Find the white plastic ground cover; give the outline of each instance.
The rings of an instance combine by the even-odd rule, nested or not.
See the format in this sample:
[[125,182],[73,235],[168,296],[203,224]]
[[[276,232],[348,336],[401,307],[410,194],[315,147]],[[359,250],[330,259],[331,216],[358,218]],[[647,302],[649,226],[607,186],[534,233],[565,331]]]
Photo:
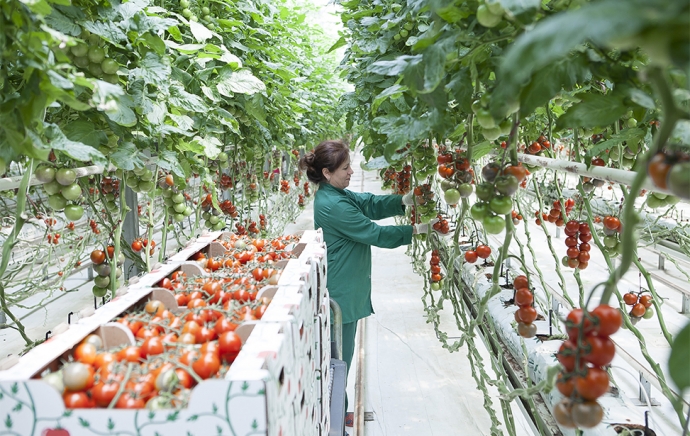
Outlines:
[[[507,289],[490,299],[487,308],[487,313],[484,319],[492,323],[497,334],[518,362],[524,362],[523,342],[527,351],[527,365],[531,379],[535,384],[544,379],[546,375],[548,367],[559,364],[555,358],[555,354],[560,346],[562,340],[541,341],[535,338],[525,339],[518,335],[515,326],[514,313],[518,307],[514,305],[505,306],[505,302],[513,298],[513,289]],[[583,436],[609,436],[618,434],[607,424],[645,424],[640,419],[640,411],[626,398],[608,393],[597,400],[606,413],[601,425],[583,432]],[[465,263],[462,272],[462,280],[469,289],[473,289],[478,299],[483,298],[493,285],[484,275],[493,270],[484,268],[477,269],[475,265]],[[564,397],[554,388],[550,393],[541,395],[550,411]],[[569,436],[576,434],[574,430],[561,428],[564,435]],[[540,314],[548,319],[548,314]],[[559,333],[554,326],[554,334]],[[539,290],[534,292],[544,292]]]

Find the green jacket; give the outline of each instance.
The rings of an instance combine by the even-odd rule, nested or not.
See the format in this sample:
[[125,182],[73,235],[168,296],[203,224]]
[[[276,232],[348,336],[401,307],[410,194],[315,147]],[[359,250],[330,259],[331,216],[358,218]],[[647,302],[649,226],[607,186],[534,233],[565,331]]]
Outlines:
[[375,195],[368,193],[357,193],[347,190],[338,189],[327,183],[321,183],[315,195],[314,208],[314,224],[316,229],[322,228],[327,248],[327,285],[330,295],[341,307],[343,316],[343,323],[350,323],[374,313],[371,302],[371,245],[384,248],[393,248],[411,243],[413,227],[409,225],[399,226],[380,226],[371,221],[404,214],[404,209],[400,195]]

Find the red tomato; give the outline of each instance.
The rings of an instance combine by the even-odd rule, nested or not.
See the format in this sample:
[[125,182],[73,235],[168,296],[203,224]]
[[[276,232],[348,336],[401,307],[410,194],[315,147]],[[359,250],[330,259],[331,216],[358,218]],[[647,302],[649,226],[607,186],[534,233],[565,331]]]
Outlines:
[[514,279],[513,284],[514,288],[517,289],[525,288],[529,288],[528,281],[527,277],[524,275],[519,275]]
[[520,307],[516,313],[516,317],[520,319],[524,323],[529,324],[533,322],[537,317],[537,313],[536,309],[530,306]]
[[618,230],[621,224],[619,218],[611,216],[606,216],[603,221],[603,226],[610,230]]
[[218,342],[219,346],[219,351],[222,359],[228,363],[232,363],[239,352],[242,346],[242,342],[240,337],[233,331],[227,331],[220,335]]
[[585,376],[577,376],[575,382],[575,386],[578,394],[584,399],[594,401],[608,391],[609,381],[609,377],[606,371],[596,367],[589,367]]
[[[477,252],[473,250],[469,250],[464,253],[464,255],[465,261],[469,263],[474,263],[477,261],[478,257]],[[432,262],[432,266],[436,266],[433,264]]]
[[593,309],[590,314],[594,319],[594,331],[600,336],[608,337],[618,331],[622,324],[622,316],[620,310],[607,305],[600,305]]
[[146,359],[148,357],[146,356],[162,354],[164,350],[164,345],[162,340],[159,336],[156,336],[145,339],[140,348],[140,355],[142,359]]
[[575,342],[576,344],[578,336],[579,330],[583,325],[585,335],[591,332],[593,328],[592,324],[590,320],[584,317],[583,309],[578,308],[574,308],[568,315],[566,319],[566,331],[571,341]]
[[516,291],[514,300],[516,305],[522,307],[531,306],[533,302],[533,295],[531,291],[527,288],[521,288]]
[[566,378],[562,372],[558,374],[556,386],[560,393],[566,397],[570,397],[575,389],[575,381],[574,377],[570,377]]
[[97,406],[102,407],[107,407],[113,399],[118,391],[120,387],[120,383],[113,381],[107,382],[99,382],[95,384],[91,391],[92,398]]
[[584,349],[582,356],[584,360],[596,366],[603,366],[608,364],[612,361],[615,354],[615,344],[607,337],[601,337],[594,335],[587,335],[583,341]]
[[85,408],[93,408],[94,404],[89,398],[85,392],[66,392],[63,396],[63,400],[66,408],[68,409]]
[[652,306],[653,304],[653,299],[651,295],[643,295],[639,297],[639,302],[645,306],[645,308],[648,308]]
[[77,346],[74,352],[74,358],[78,361],[87,364],[93,364],[96,358],[97,354],[97,349],[93,344],[84,342]]
[[631,311],[632,316],[638,317],[642,317],[645,313],[646,311],[646,307],[641,303],[636,303],[631,310]]
[[142,409],[145,407],[145,403],[143,399],[131,396],[128,392],[124,392],[119,398],[116,403],[115,408],[122,409]]
[[631,293],[627,293],[623,295],[624,302],[628,305],[634,305],[638,302],[638,298],[637,294]]
[[491,253],[491,249],[489,246],[485,245],[478,245],[476,249],[477,256],[483,259],[485,259],[489,257]]
[[207,379],[213,375],[217,373],[220,368],[220,361],[216,354],[208,352],[208,353],[201,354],[201,356],[192,363],[192,368],[200,378]]

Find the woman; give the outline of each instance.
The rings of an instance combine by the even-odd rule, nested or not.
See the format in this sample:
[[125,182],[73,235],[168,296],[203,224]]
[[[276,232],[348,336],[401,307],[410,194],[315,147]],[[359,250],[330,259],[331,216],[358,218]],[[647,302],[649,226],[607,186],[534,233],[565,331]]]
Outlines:
[[[381,226],[371,221],[404,214],[404,206],[413,204],[412,192],[406,195],[375,195],[368,193],[356,193],[346,189],[354,172],[350,164],[349,148],[341,140],[328,140],[321,143],[311,152],[306,154],[300,161],[300,169],[305,170],[309,180],[318,186],[314,202],[314,227],[322,229],[327,248],[328,275],[327,284],[330,295],[339,305],[342,311],[343,349],[342,359],[346,362],[348,374],[351,365],[354,349],[357,321],[374,313],[371,301],[371,247],[392,248],[411,243],[412,234],[429,232],[430,224]],[[352,426],[352,413],[346,413],[346,425]]]

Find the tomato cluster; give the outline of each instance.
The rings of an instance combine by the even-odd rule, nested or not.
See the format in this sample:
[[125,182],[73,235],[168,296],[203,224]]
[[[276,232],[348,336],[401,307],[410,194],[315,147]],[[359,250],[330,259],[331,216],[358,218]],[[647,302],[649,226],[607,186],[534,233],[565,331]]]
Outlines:
[[615,353],[615,346],[609,337],[622,326],[622,316],[619,310],[607,305],[600,305],[588,313],[579,308],[571,310],[566,320],[566,331],[568,338],[561,346],[556,357],[563,367],[557,378],[556,387],[565,398],[554,407],[554,415],[559,424],[567,428],[592,428],[599,424],[603,417],[603,409],[595,400],[608,391],[609,377],[604,367],[613,360]]
[[[132,250],[136,252],[140,252],[144,249],[142,248],[148,247],[149,243],[149,239],[140,238],[136,238],[133,242],[132,240],[131,246]],[[151,245],[149,251],[149,255],[153,255],[155,251],[155,246],[156,244],[154,240],[151,240]]]
[[84,210],[78,201],[82,194],[82,189],[76,181],[76,174],[74,170],[67,168],[61,168],[56,170],[53,166],[47,165],[41,165],[36,169],[34,174],[37,179],[44,183],[43,188],[48,196],[48,204],[50,208],[56,211],[63,210],[67,219],[71,221],[77,221],[83,216]]
[[[650,159],[647,168],[647,173],[657,187],[670,190],[676,196],[687,199],[690,199],[690,156],[686,153],[668,151],[659,153]],[[677,202],[677,199],[672,199],[673,202]],[[649,206],[654,208],[654,204]],[[663,205],[659,205],[655,207],[660,207]],[[666,199],[665,196],[661,201]]]
[[299,194],[297,203],[300,208],[303,208],[305,205],[304,200],[304,196],[303,194]]
[[518,275],[513,281],[513,286],[515,290],[513,301],[519,308],[515,313],[515,319],[517,323],[518,332],[522,337],[529,338],[536,336],[537,328],[533,323],[537,317],[537,310],[533,307],[534,301],[534,297],[533,293],[530,289],[528,280],[525,275]]
[[526,153],[533,155],[541,155],[543,151],[551,148],[551,144],[548,140],[544,135],[540,135],[537,140],[533,142],[525,149]]
[[429,221],[437,216],[435,196],[430,184],[421,184],[423,185],[416,186],[413,191],[415,198],[415,205],[412,209],[412,216],[414,220],[412,224],[423,222],[428,223]]
[[[454,153],[439,150],[441,153],[437,158],[439,175],[444,179],[441,182],[441,188],[444,193],[444,199],[447,204],[451,206],[457,205],[461,198],[468,198],[473,192],[474,172],[470,166],[470,161],[464,156],[462,151],[458,150]],[[448,176],[444,178],[444,174]]]
[[90,219],[92,220],[89,220],[89,225],[91,229],[94,234],[100,234],[100,229],[98,229],[98,227],[97,223],[94,219]]
[[409,192],[411,185],[411,171],[412,167],[409,165],[405,165],[402,170],[395,174],[395,180],[396,184],[395,193],[399,195],[403,195]]
[[474,263],[480,258],[486,260],[491,254],[492,250],[488,245],[480,244],[475,248],[465,251],[464,256],[465,261],[469,263]]
[[310,186],[309,182],[305,182],[303,186],[304,191],[304,195],[305,197],[309,197],[311,195],[310,190]]
[[524,217],[515,210],[514,209],[511,213],[512,219],[513,219],[513,223],[514,225],[518,225],[521,220],[522,222],[523,218]]
[[634,320],[638,320],[642,318],[647,319],[652,318],[654,314],[653,305],[653,298],[651,295],[641,292],[627,292],[623,297],[625,304],[631,307],[629,314]]
[[115,276],[119,280],[123,273],[122,266],[124,265],[125,257],[121,252],[116,262],[113,263],[114,251],[114,246],[110,245],[104,250],[96,249],[91,252],[90,259],[93,264],[93,270],[98,274],[94,279],[94,285],[91,292],[97,297],[104,297],[106,294],[111,284],[111,273],[113,265],[116,269]]
[[448,221],[440,214],[438,214],[437,217],[438,221],[433,224],[433,229],[440,233],[444,235],[448,234],[450,230]]
[[[548,214],[542,213],[541,216],[541,220],[556,224],[557,227],[562,227],[565,223],[563,216],[562,209],[562,205],[559,200],[555,200]],[[575,203],[574,199],[570,198],[564,201],[565,207],[565,217],[567,218],[570,213],[574,207]],[[539,219],[539,212],[536,213],[537,219],[537,225],[541,225],[541,221]]]
[[290,190],[289,181],[285,180],[281,180],[280,183],[280,192],[287,194],[291,191]]
[[473,205],[470,211],[472,218],[482,223],[486,233],[497,234],[504,230],[506,223],[502,215],[512,214],[513,208],[513,201],[511,197],[517,192],[519,185],[527,177],[527,169],[521,165],[509,165],[502,169],[498,163],[490,162],[482,168],[482,176],[485,181],[476,186],[476,195],[479,201]]
[[440,284],[443,279],[443,275],[441,271],[439,251],[437,250],[432,250],[430,261],[430,280],[432,285],[432,289],[436,290],[440,289]]
[[562,259],[563,266],[583,270],[587,268],[590,257],[591,246],[589,242],[592,238],[591,230],[587,222],[574,220],[570,220],[565,226],[564,232],[567,236],[564,242],[567,248],[566,255]]
[[612,257],[618,256],[622,251],[622,245],[620,239],[620,233],[622,230],[622,225],[620,219],[614,216],[607,216],[602,220],[604,237],[602,242],[605,247],[605,253]]

